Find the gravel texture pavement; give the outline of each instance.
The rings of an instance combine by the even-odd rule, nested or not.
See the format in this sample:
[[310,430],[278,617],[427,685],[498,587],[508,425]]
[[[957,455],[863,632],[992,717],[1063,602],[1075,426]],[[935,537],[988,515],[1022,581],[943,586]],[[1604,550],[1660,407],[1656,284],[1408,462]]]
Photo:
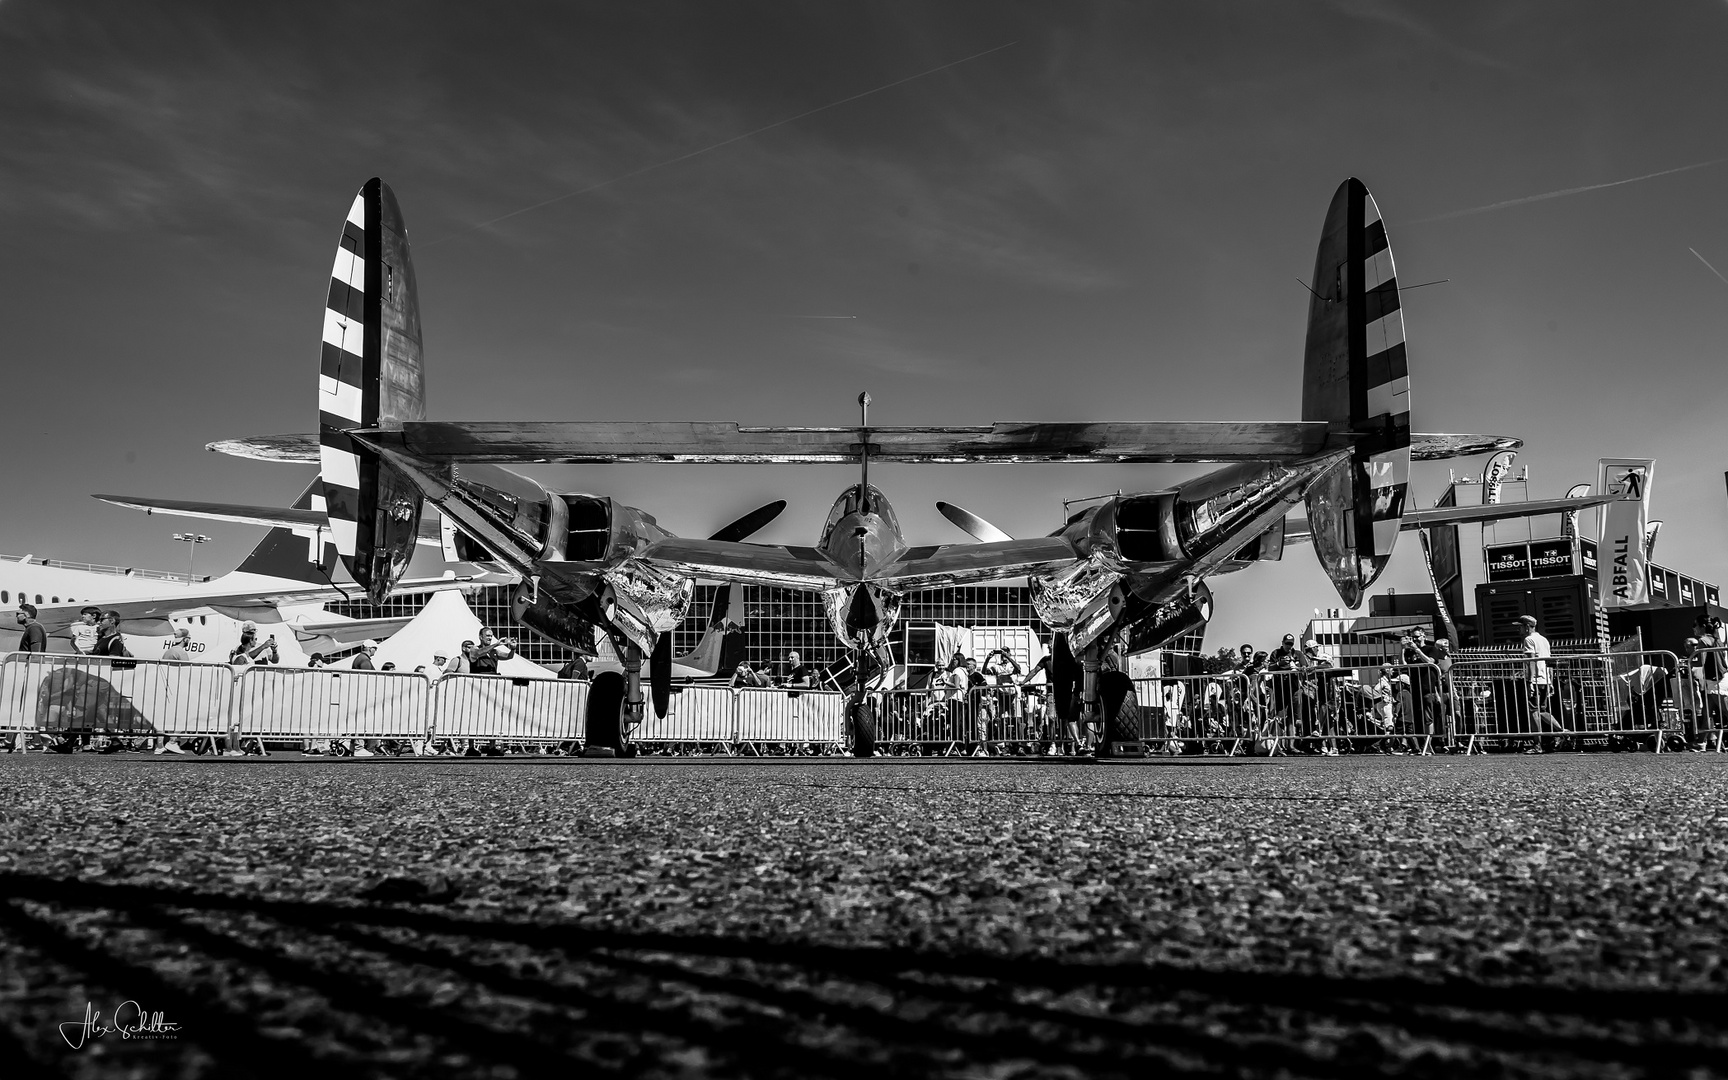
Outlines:
[[[807,760],[260,760],[0,755],[0,1074],[95,1077],[651,1075],[1078,1077],[1183,1072],[1217,1075],[1727,1076],[1728,754],[1133,762]],[[128,1000],[178,1030],[105,1031]]]

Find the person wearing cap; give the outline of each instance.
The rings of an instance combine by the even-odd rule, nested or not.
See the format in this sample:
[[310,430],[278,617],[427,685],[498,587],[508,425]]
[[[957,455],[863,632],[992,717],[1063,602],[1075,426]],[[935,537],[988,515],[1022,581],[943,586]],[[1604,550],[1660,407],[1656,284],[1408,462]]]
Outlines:
[[164,644],[162,655],[163,660],[182,662],[191,662],[190,647],[191,631],[187,626],[175,627],[172,634]]
[[[1278,724],[1290,723],[1294,725],[1297,721],[1295,700],[1301,677],[1296,673],[1302,666],[1303,654],[1297,649],[1295,635],[1286,633],[1282,638],[1280,644],[1268,657],[1266,663],[1271,702],[1271,719]],[[1289,733],[1297,735],[1303,734],[1298,728]]]
[[1325,735],[1330,730],[1336,730],[1333,720],[1337,698],[1336,681],[1340,671],[1322,652],[1317,641],[1311,637],[1303,641],[1301,665],[1304,675],[1300,695],[1297,700],[1303,727],[1314,736],[1322,739],[1317,752],[1329,756],[1337,756],[1338,750],[1335,741]]
[[376,669],[372,659],[378,648],[378,643],[371,639],[367,639],[362,642],[361,650],[352,658],[350,665],[351,670],[364,671],[372,671]]
[[[1553,714],[1552,675],[1550,662],[1552,651],[1549,640],[1537,630],[1538,620],[1532,615],[1522,615],[1518,620],[1523,639],[1522,650],[1532,726],[1539,732],[1549,730],[1558,733],[1564,731],[1564,727]],[[1540,738],[1526,753],[1543,753],[1547,748],[1544,744],[1547,740]]]

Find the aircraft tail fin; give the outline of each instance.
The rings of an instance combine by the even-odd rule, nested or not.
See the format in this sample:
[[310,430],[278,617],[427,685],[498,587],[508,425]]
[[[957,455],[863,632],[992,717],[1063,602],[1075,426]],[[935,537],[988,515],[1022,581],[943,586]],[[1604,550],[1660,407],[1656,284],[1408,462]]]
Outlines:
[[[330,532],[326,529],[295,527],[273,527],[235,571],[319,584],[329,583],[338,557]],[[321,511],[326,507],[321,479],[314,479],[291,505],[292,509]]]
[[713,676],[730,677],[736,670],[739,662],[747,657],[747,644],[743,629],[746,617],[742,582],[723,585],[716,595],[708,626],[695,648],[689,653],[677,658],[674,662],[688,668],[710,672]]
[[358,192],[343,224],[326,302],[319,383],[320,459],[327,517],[336,548],[349,573],[375,603],[381,603],[406,571],[415,545],[422,505],[420,488],[350,436],[351,430],[400,428],[404,421],[424,419],[424,380],[416,282],[400,207],[390,187],[374,177]]
[[1355,608],[1389,561],[1405,507],[1411,457],[1410,384],[1397,280],[1384,224],[1372,195],[1353,177],[1337,188],[1326,217],[1316,261],[1306,344],[1302,419],[1330,425],[1329,448],[1348,444],[1351,456],[1317,480],[1305,495],[1316,554],[1345,604]]

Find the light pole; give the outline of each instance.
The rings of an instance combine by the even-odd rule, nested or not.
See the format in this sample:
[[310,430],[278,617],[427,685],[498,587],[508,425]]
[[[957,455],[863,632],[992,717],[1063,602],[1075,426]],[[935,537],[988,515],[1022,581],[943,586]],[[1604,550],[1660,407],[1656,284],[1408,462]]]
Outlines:
[[192,533],[175,533],[172,538],[177,541],[187,543],[189,552],[189,578],[195,578],[194,559],[196,549],[198,545],[212,541],[212,537],[207,535]]

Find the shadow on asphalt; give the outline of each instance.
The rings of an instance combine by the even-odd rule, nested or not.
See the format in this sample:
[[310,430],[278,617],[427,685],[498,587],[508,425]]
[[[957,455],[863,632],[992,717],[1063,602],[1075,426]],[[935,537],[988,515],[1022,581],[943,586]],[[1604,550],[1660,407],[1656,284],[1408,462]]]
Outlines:
[[[255,898],[165,885],[112,884],[0,872],[0,937],[11,965],[26,964],[32,976],[140,1002],[182,1024],[177,1041],[103,1046],[114,1075],[179,1075],[201,1061],[213,1075],[481,1076],[503,1065],[524,1076],[573,1065],[610,1072],[862,1077],[893,1071],[1078,1072],[1093,1076],[1177,1072],[1327,1076],[1446,1075],[1539,1071],[1565,1075],[1637,1073],[1659,1062],[1664,1072],[1728,1071],[1727,997],[1715,993],[1581,988],[1529,983],[1376,978],[1075,960],[656,932],[450,913],[433,907]],[[69,1058],[54,1029],[63,1016],[25,1016],[0,1034],[0,1051],[36,1071],[90,1074],[95,1060]]]

